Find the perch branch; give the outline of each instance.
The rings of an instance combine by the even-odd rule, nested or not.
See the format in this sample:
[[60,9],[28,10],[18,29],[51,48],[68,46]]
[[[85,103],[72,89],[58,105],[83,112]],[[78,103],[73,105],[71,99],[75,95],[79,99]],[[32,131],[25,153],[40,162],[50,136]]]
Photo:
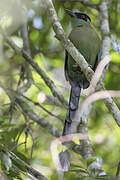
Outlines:
[[[57,38],[58,38],[63,46],[74,59],[80,67],[84,73],[89,82],[90,80],[91,82],[92,77],[94,74],[93,70],[91,69],[85,59],[82,55],[74,46],[66,36],[60,23],[58,20],[54,7],[51,0],[44,0],[44,2],[46,5],[49,13],[49,17],[51,21],[53,28]],[[112,98],[108,98],[104,100],[104,102],[108,109],[110,113],[111,113],[115,120],[118,126],[120,127],[120,112],[117,106],[114,102]],[[105,90],[104,86],[103,81],[104,80],[100,79],[97,86],[97,90]]]

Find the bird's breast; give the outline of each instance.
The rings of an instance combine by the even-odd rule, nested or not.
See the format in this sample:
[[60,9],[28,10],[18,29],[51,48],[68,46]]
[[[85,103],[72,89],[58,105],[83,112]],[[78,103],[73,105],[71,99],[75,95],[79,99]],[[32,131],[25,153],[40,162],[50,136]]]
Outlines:
[[100,48],[100,40],[95,30],[96,29],[94,29],[90,26],[82,25],[84,24],[80,24],[74,28],[71,32],[69,36],[69,37],[71,41],[74,45],[80,52],[84,57],[88,63],[92,66],[95,65],[92,63],[94,63],[96,56]]

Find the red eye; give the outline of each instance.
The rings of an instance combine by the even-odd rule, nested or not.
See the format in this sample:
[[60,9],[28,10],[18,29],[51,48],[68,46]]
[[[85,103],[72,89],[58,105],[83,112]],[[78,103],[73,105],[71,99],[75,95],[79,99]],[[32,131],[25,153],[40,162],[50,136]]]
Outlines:
[[85,16],[83,15],[80,16],[82,17],[80,18],[85,19]]

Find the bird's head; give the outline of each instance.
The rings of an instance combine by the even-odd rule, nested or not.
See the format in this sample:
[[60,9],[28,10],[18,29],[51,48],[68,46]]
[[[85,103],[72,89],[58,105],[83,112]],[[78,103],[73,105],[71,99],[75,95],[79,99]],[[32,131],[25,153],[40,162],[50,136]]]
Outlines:
[[70,10],[67,9],[65,10],[67,14],[69,14],[72,18],[73,26],[74,26],[80,23],[81,21],[86,22],[91,22],[91,21],[90,17],[86,14],[82,12],[78,11],[79,12],[74,12]]

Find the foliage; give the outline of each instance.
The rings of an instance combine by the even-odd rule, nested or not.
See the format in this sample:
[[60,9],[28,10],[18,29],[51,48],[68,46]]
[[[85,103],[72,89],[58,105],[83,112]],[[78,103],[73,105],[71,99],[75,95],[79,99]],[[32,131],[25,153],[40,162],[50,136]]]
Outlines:
[[[54,164],[52,160],[50,149],[51,143],[55,139],[54,132],[54,128],[56,128],[60,131],[62,131],[63,125],[63,121],[65,117],[66,109],[52,94],[50,90],[38,73],[33,68],[26,65],[23,57],[15,52],[5,40],[0,35],[0,107],[0,173],[12,180],[17,179],[27,179],[27,170],[23,164],[11,156],[10,152],[14,152],[18,157],[26,162],[31,164],[34,168],[39,170],[44,175],[53,180],[58,178]],[[21,0],[21,3],[19,4],[13,0],[11,1],[5,0],[0,2],[0,6],[3,3],[0,9],[0,24],[19,47],[24,49],[24,43],[21,31],[21,26],[24,20],[21,18],[23,6],[28,16],[29,43],[32,57],[51,79],[53,80],[57,87],[67,100],[69,96],[69,86],[65,79],[63,70],[64,64],[64,50],[59,41],[55,37],[47,12],[42,1],[40,0],[32,0],[27,1]],[[119,128],[103,103],[103,101],[99,101],[94,104],[89,118],[88,126],[91,143],[95,154],[103,159],[103,169],[110,175],[114,176],[116,172],[117,167],[120,156],[120,147],[119,142],[120,137]],[[70,18],[65,13],[64,9],[80,10],[88,14],[91,18],[92,22],[100,36],[99,19],[98,12],[95,10],[78,2],[54,0],[53,2],[59,19],[67,35],[68,35],[71,30],[71,25]],[[105,87],[109,89],[120,90],[120,85],[119,81],[120,73],[120,55],[111,48],[110,52],[112,59],[105,80]],[[76,180],[80,177],[85,176],[84,178],[91,176],[86,164],[80,155],[71,152],[72,160],[70,172],[66,172],[66,179],[72,179]],[[111,32],[114,37],[119,41],[118,37],[120,25],[120,2],[117,0],[112,0],[108,3],[109,11],[109,19]],[[33,83],[20,97],[19,101],[16,101],[15,97],[19,89],[26,86],[27,82],[32,78],[26,74],[27,70],[32,73]],[[40,120],[35,122],[28,114],[33,112],[36,113]],[[120,100],[116,98],[115,101],[120,109]],[[87,163],[88,165],[96,159],[92,158]],[[49,127],[53,127],[53,133],[50,134]],[[101,1],[95,0],[89,2],[98,3]],[[78,139],[73,139],[75,143],[79,144]],[[47,126],[48,122],[51,126]],[[83,100],[86,97],[82,97]]]

